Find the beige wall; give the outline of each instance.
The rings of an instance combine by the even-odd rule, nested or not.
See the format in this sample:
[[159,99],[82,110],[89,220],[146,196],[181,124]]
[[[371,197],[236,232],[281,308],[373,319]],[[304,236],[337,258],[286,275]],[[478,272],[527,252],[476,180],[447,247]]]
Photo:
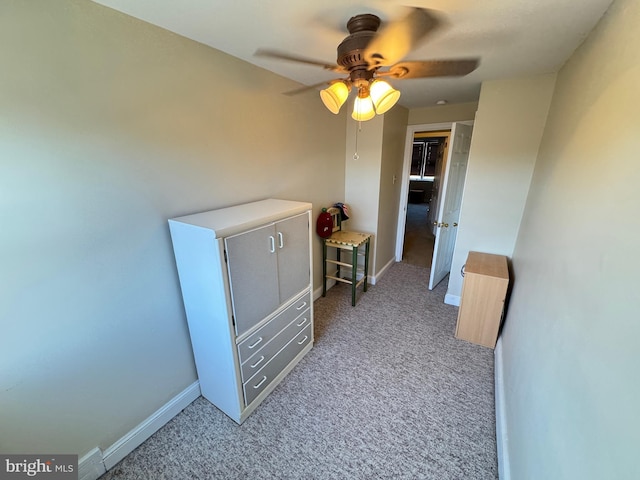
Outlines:
[[[394,257],[400,184],[408,110],[400,106],[396,106],[386,114],[360,124],[350,119],[347,123],[347,145],[345,159],[345,199],[351,210],[352,216],[343,228],[374,234],[370,255],[370,276],[374,277],[381,273]],[[354,159],[354,154],[357,150],[358,159]],[[394,184],[394,174],[397,180]]]
[[[97,446],[104,450],[196,379],[167,225],[169,217],[270,197],[312,201],[317,215],[320,207],[344,197],[345,115],[331,115],[315,95],[284,96],[280,94],[299,85],[204,46],[89,2],[4,0],[0,17],[0,189],[3,232],[0,236],[0,413],[0,451],[7,453],[84,453]],[[316,249],[315,285],[320,285],[320,260]]]
[[409,110],[408,125],[415,125],[437,123],[443,123],[460,121],[473,120],[478,106],[478,102],[467,102],[469,103],[452,104],[448,105],[428,107],[413,109]]
[[460,272],[470,250],[512,256],[540,142],[554,87],[555,75],[545,75],[533,77],[483,82],[474,126],[457,236],[447,294],[447,302],[457,304],[462,290],[462,277]]
[[[345,186],[345,201],[351,209],[351,216],[344,226],[345,229],[370,233],[375,236],[371,244],[370,265],[371,276],[376,271],[375,254],[379,208],[380,186],[380,174],[382,162],[381,154],[382,150],[384,117],[377,116],[371,120],[359,123],[349,117],[346,130],[347,134],[344,158]],[[354,160],[354,155],[357,151],[358,158]]]
[[640,3],[635,0],[617,0],[585,42],[560,71],[513,258],[515,277],[514,288],[502,336],[502,357],[497,359],[503,366],[510,478],[519,480],[556,479],[625,479],[640,478],[637,454],[640,443],[640,383],[638,379],[639,341],[640,335],[638,283],[640,234],[640,172],[638,156],[640,149],[640,88]]
[[376,258],[376,274],[395,261],[395,256],[398,216],[400,201],[401,186],[408,113],[405,108],[395,107],[384,115],[381,174],[379,188],[380,192]]

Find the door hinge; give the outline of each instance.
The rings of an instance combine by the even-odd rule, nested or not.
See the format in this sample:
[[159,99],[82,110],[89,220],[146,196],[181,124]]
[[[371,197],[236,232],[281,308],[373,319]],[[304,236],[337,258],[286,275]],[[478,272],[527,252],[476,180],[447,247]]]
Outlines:
[[232,323],[235,330],[236,325],[235,320],[235,318],[232,314],[231,319],[232,317]]
[[225,250],[223,250],[224,258],[225,263],[228,263],[227,251]]

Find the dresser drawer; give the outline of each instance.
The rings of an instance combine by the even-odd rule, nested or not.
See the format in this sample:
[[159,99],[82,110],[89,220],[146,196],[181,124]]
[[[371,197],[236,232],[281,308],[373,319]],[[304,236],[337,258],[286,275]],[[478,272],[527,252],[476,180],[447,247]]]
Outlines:
[[240,364],[244,363],[259,351],[293,320],[297,318],[301,313],[310,308],[311,302],[311,293],[309,292],[299,299],[282,312],[240,343],[237,345]]
[[283,348],[255,375],[247,382],[243,384],[245,400],[245,405],[249,405],[278,375],[305,347],[311,343],[313,335],[311,323],[309,324],[294,338]]
[[273,356],[277,354],[280,350],[303,330],[306,326],[310,325],[311,319],[310,309],[308,309],[287,326],[267,343],[254,355],[241,365],[241,369],[242,381],[245,382],[250,379],[253,375],[269,362]]

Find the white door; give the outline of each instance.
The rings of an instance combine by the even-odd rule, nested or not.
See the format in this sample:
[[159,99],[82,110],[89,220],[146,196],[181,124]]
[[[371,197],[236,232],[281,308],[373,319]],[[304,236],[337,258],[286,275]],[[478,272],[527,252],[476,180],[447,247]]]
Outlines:
[[434,248],[430,274],[429,287],[430,291],[443,280],[450,270],[455,244],[463,190],[468,160],[472,128],[473,127],[455,122],[452,127],[451,135],[452,143],[449,148],[447,160],[442,178],[441,195],[438,209]]

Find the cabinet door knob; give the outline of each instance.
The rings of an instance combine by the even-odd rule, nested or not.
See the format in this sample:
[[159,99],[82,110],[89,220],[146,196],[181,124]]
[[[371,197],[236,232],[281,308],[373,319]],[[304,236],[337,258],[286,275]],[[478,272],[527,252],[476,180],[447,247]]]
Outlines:
[[261,337],[259,337],[253,344],[248,346],[249,349],[253,349],[254,348],[262,342],[263,338]]

